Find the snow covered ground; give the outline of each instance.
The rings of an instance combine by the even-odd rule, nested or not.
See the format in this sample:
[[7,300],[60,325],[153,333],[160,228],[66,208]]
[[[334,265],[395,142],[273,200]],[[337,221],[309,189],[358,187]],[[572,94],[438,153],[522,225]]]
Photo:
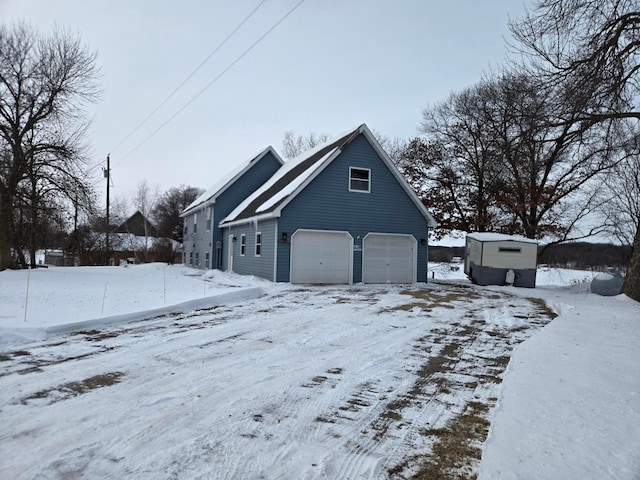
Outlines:
[[[467,465],[483,478],[640,478],[640,304],[625,297],[598,297],[588,292],[590,273],[549,269],[538,273],[538,289],[470,286],[461,272],[451,272],[446,264],[429,266],[437,282],[413,286],[367,285],[306,287],[278,284],[225,273],[156,264],[139,266],[62,268],[0,272],[0,470],[3,478],[377,478],[407,476],[420,470],[449,424],[480,405],[491,424],[481,460],[467,458]],[[550,310],[538,298],[560,316],[551,321]]]

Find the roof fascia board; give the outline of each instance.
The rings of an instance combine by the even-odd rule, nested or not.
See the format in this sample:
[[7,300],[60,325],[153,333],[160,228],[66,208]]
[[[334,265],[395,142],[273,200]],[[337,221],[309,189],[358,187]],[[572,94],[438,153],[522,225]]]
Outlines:
[[439,224],[428,211],[415,192],[398,169],[393,163],[388,155],[379,143],[367,126],[364,123],[359,130],[363,133],[370,143],[404,190],[422,214],[427,219],[429,227],[435,227]]
[[276,218],[280,216],[279,211],[278,214],[277,215],[275,211],[257,215],[254,216],[232,221],[228,222],[224,222],[222,221],[218,224],[218,228],[232,227],[240,225],[253,223],[259,221],[269,219]]

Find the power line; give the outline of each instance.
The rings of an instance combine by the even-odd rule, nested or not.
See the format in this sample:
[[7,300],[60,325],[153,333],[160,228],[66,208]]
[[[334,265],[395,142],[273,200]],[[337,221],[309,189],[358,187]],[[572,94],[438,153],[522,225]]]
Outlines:
[[[128,134],[110,151],[114,151],[121,146],[135,133],[164,105],[205,65],[207,61],[221,49],[226,43],[254,14],[267,0],[263,0],[214,48],[209,54],[171,93]],[[102,165],[103,161],[102,160],[87,168],[87,174],[88,173],[96,169]],[[100,179],[92,183],[92,185],[96,185],[102,181],[102,177]]]
[[111,152],[115,151],[135,133],[169,100],[195,75],[206,62],[222,48],[225,44],[254,14],[267,0],[262,0],[227,36],[178,86],[150,113],[119,143],[115,147],[111,149]]
[[201,95],[222,77],[245,56],[254,48],[300,6],[305,0],[301,0],[279,20],[252,44],[218,75],[201,90],[187,102],[170,117],[158,127],[118,161],[120,163],[129,157],[157,133],[181,113]]

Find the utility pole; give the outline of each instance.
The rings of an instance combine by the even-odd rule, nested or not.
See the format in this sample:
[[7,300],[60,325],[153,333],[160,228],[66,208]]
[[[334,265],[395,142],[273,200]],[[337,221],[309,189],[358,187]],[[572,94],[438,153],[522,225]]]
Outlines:
[[73,248],[73,258],[74,266],[78,266],[79,264],[77,259],[78,251],[78,241],[79,237],[78,232],[78,195],[76,192],[74,203],[74,213]]
[[107,182],[106,189],[106,226],[105,230],[106,234],[106,246],[105,265],[109,267],[109,233],[110,227],[109,210],[110,198],[109,200],[110,184],[110,157],[108,153],[107,158],[107,168],[103,172]]

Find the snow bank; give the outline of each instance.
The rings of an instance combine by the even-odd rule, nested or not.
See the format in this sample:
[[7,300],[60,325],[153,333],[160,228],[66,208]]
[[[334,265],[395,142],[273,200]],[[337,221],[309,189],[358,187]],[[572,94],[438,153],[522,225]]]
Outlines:
[[86,329],[145,320],[156,317],[176,313],[186,313],[198,310],[255,298],[266,294],[262,288],[251,288],[210,297],[187,301],[174,305],[138,312],[71,323],[53,326],[46,329],[46,333],[59,333],[75,331]]
[[233,302],[263,294],[265,288],[273,288],[275,284],[258,278],[213,270],[199,270],[180,265],[154,264],[113,267],[53,267],[46,269],[7,271],[0,272],[0,346],[14,345],[44,339],[49,334],[110,324],[136,321],[177,311],[182,312],[218,305],[222,302]]
[[640,305],[625,296],[604,298],[595,295],[576,293],[570,289],[536,289],[535,293],[553,303],[561,315],[539,333],[518,346],[514,352],[503,385],[504,389],[496,409],[482,459],[480,478],[486,480],[509,478],[536,479],[562,478],[599,479],[605,478],[640,479],[640,313]]

